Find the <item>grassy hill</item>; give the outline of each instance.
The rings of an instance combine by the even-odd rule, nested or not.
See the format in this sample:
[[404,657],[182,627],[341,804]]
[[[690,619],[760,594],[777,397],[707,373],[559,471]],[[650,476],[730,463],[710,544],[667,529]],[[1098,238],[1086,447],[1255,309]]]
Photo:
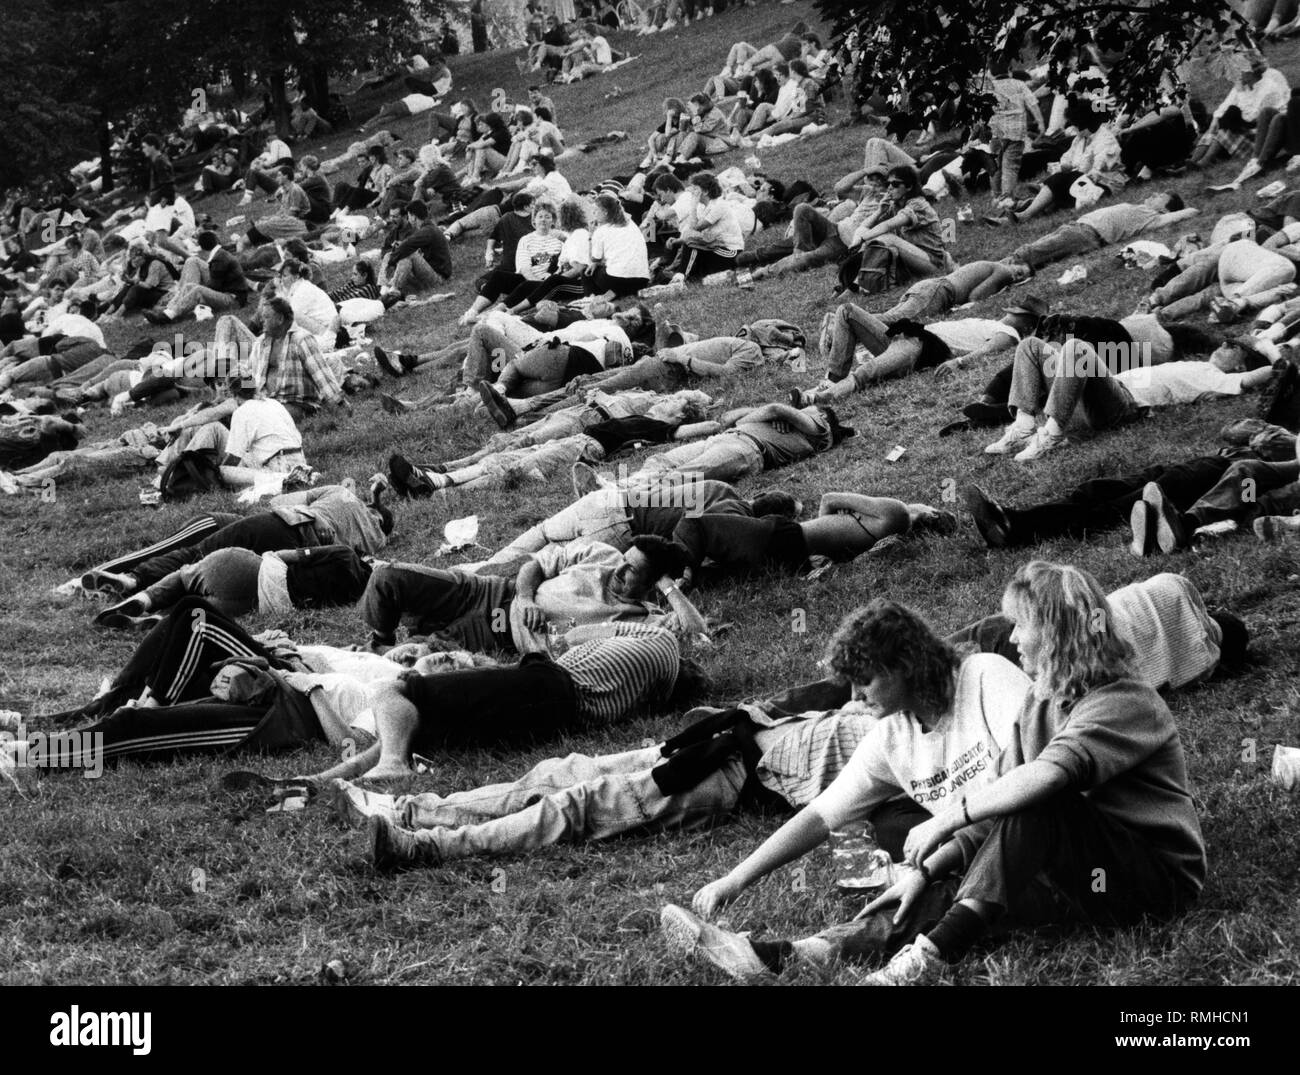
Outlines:
[[[667,957],[656,927],[660,902],[683,902],[768,835],[777,819],[746,816],[705,831],[555,849],[529,857],[471,862],[388,878],[371,871],[360,834],[341,832],[322,811],[264,816],[215,790],[229,760],[123,766],[96,782],[61,773],[44,779],[29,801],[0,788],[8,839],[0,842],[0,982],[310,982],[327,959],[344,959],[352,980],[377,983],[504,983],[659,984],[711,980],[705,972]],[[1168,699],[1180,725],[1210,856],[1209,881],[1197,909],[1174,925],[1105,935],[1025,936],[958,971],[960,983],[1294,983],[1300,968],[1300,853],[1295,835],[1300,809],[1267,779],[1274,744],[1300,742],[1295,713],[1300,655],[1299,576],[1294,549],[1261,547],[1251,536],[1155,562],[1133,559],[1121,534],[1052,542],[1031,552],[988,552],[967,520],[955,537],[913,540],[887,555],[846,565],[811,585],[780,578],[699,593],[701,610],[733,624],[708,663],[717,700],[757,695],[808,677],[841,615],[875,595],[912,604],[944,630],[993,611],[1007,578],[1031,556],[1073,562],[1095,573],[1109,589],[1166,569],[1188,574],[1210,601],[1242,612],[1254,635],[1255,664],[1246,674],[1186,690]],[[981,368],[940,386],[922,374],[857,395],[841,412],[861,435],[835,451],[770,477],[808,502],[825,490],[844,489],[935,502],[966,480],[1014,503],[1040,499],[1086,479],[1216,450],[1219,426],[1253,410],[1251,400],[1166,409],[1149,421],[1087,441],[1030,468],[983,455],[984,434],[935,435],[992,370]],[[137,503],[144,477],[59,485],[53,504],[32,497],[0,500],[0,640],[8,657],[0,674],[0,706],[33,715],[65,709],[87,698],[130,654],[134,639],[93,629],[87,604],[50,598],[51,587],[113,553],[148,542],[224,496],[152,511]],[[718,70],[733,40],[769,41],[797,18],[816,20],[810,3],[740,9],[668,34],[614,41],[640,58],[613,74],[552,91],[570,143],[620,128],[634,137],[567,164],[575,189],[634,168],[664,96],[687,96]],[[392,452],[446,459],[475,448],[489,431],[482,423],[384,414],[374,397],[358,399],[352,419],[318,418],[305,427],[308,457],[329,478],[365,480]],[[570,500],[566,477],[544,487],[446,496],[399,506],[393,559],[434,562],[446,520],[477,512],[484,544],[492,547]],[[731,331],[755,317],[785,316],[813,334],[831,300],[832,268],[742,291],[696,288],[670,301],[673,317],[705,335]],[[727,913],[736,927],[799,935],[856,913],[833,889],[825,851],[753,889]],[[411,788],[449,790],[511,776],[556,753],[618,751],[676,730],[677,716],[669,714],[508,754],[479,750],[446,758]],[[387,346],[425,350],[456,338],[483,248],[475,237],[455,247],[457,301],[390,313],[374,333]],[[1064,294],[1051,271],[1022,290],[1097,316],[1128,315],[1147,281],[1104,252],[1087,259],[1089,281]],[[782,179],[806,178],[823,191],[858,162],[869,129],[854,125],[762,154],[764,168]],[[509,53],[459,57],[456,90],[486,103],[498,87],[520,100],[526,85]],[[958,260],[1000,256],[1065,216],[1006,230],[958,224]],[[800,376],[782,368],[710,388],[730,406],[778,399],[821,371]],[[349,610],[275,622],[302,640],[347,644],[364,638],[358,615]],[[1197,227],[1254,195],[1207,196],[1203,184],[1231,178],[1224,168],[1168,185],[1207,213]],[[277,775],[316,769],[329,761],[326,749],[253,764]],[[89,415],[94,435],[115,434],[142,418]],[[416,117],[392,128],[414,143],[428,137],[428,122]],[[239,212],[229,195],[203,204],[218,223]],[[1287,45],[1274,60],[1299,85],[1300,57]],[[1197,87],[1212,106],[1226,89],[1206,75]],[[357,136],[349,130],[315,149],[332,156]],[[431,377],[400,382],[409,399],[433,388]],[[1001,295],[971,313],[998,317]],[[144,332],[116,329],[111,343],[126,344]],[[880,310],[898,297],[886,294],[867,303]],[[1253,741],[1257,760],[1243,761],[1243,742]],[[897,463],[884,458],[898,444],[908,449]],[[182,327],[200,339],[211,323]]]

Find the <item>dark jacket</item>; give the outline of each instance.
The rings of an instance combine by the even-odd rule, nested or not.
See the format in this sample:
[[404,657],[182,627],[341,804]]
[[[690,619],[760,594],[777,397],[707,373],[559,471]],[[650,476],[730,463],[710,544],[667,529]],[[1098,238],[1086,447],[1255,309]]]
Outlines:
[[416,253],[422,254],[429,266],[445,279],[452,275],[452,264],[449,244],[441,228],[433,223],[426,223],[397,245],[390,259],[390,265],[395,266],[404,259]]
[[242,268],[236,257],[225,249],[217,249],[209,263],[209,276],[212,289],[235,295],[246,296],[250,289]]
[[324,223],[330,218],[333,194],[326,179],[317,174],[307,176],[300,181],[299,185],[309,199],[310,207],[306,220],[312,223]]
[[339,607],[354,604],[359,600],[367,585],[371,572],[371,565],[360,558],[352,548],[342,545],[328,545],[287,551],[280,554],[287,564],[286,581],[290,600],[296,608],[314,608]]

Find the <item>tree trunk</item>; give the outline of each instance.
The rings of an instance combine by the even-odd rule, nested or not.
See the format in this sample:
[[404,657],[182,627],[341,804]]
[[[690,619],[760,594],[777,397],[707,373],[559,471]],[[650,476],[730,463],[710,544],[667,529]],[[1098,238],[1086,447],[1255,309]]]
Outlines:
[[303,79],[304,88],[307,95],[307,103],[323,117],[328,118],[330,110],[329,93],[329,66],[324,63],[314,63],[304,72]]
[[283,139],[288,139],[291,133],[290,120],[290,111],[287,94],[285,69],[277,69],[267,74],[267,82],[271,93],[272,109],[277,134]]
[[100,163],[100,171],[102,182],[101,192],[107,195],[114,187],[112,151],[112,136],[107,115],[101,113],[98,129],[98,136]]
[[236,103],[242,103],[247,97],[250,91],[249,73],[246,67],[241,63],[231,66],[230,75],[233,95]]

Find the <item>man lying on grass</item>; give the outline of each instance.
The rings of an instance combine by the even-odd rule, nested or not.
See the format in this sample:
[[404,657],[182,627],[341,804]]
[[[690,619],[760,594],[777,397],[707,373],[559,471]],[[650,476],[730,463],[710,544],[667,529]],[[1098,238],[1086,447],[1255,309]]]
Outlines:
[[273,497],[265,510],[244,516],[221,512],[205,512],[186,521],[177,531],[153,544],[112,559],[82,574],[81,588],[128,596],[218,549],[240,548],[259,553],[339,543],[348,545],[360,555],[373,555],[386,545],[394,525],[392,513],[380,503],[382,487],[372,483],[368,500],[362,501],[351,488],[339,485],[325,485]]
[[586,479],[584,464],[575,468],[575,484],[580,478],[594,487],[555,514],[534,525],[480,564],[462,564],[460,568],[482,574],[500,574],[548,546],[578,541],[604,543],[624,552],[636,536],[652,535],[671,540],[684,519],[704,514],[749,517],[779,516],[792,520],[802,512],[802,505],[785,490],[769,490],[747,500],[727,482],[688,479],[672,479],[633,490],[601,482],[598,476]]
[[592,624],[573,628],[563,635],[565,648],[553,661],[544,654],[528,654],[517,664],[424,674],[411,671],[371,692],[379,741],[355,756],[308,779],[316,783],[333,782],[346,807],[365,802],[365,796],[343,783],[343,778],[390,779],[414,775],[409,761],[413,750],[426,757],[449,748],[472,744],[496,745],[546,738],[561,730],[607,727],[636,713],[689,702],[706,682],[700,669],[683,654],[677,636],[662,627],[624,622]]
[[[156,760],[207,752],[291,750],[317,742],[368,744],[376,733],[369,692],[383,682],[398,678],[405,666],[369,652],[295,643],[277,631],[251,637],[237,622],[206,601],[193,596],[182,598],[144,637],[124,666],[90,703],[35,720],[37,729],[51,723],[58,731],[79,733],[72,743],[97,744],[106,762],[130,758]],[[454,659],[467,666],[472,660],[468,654],[430,656],[430,650],[411,647],[398,656],[428,670]]]
[[[674,583],[686,569],[682,551],[660,537],[638,536],[624,553],[604,544],[548,546],[527,560],[513,578],[474,575],[460,568],[440,569],[416,564],[380,563],[374,569],[361,601],[372,649],[393,647],[398,627],[405,621],[416,635],[436,634],[472,651],[487,652],[497,649],[524,653],[545,651],[545,636],[551,624],[567,627],[618,621],[637,622],[674,629],[689,637],[706,631],[705,619]],[[657,589],[672,609],[667,613],[649,600]]]
[[[377,866],[437,865],[449,858],[526,851],[560,842],[593,839],[720,820],[740,804],[783,803],[803,808],[828,788],[883,714],[851,703],[852,684],[838,677],[797,688],[761,704],[692,711],[699,720],[665,743],[594,758],[575,754],[543,762],[516,782],[454,793],[392,797],[339,786],[347,819],[360,825],[370,816],[372,846]],[[1155,683],[1181,684],[1203,676],[1245,652],[1245,629],[1230,633],[1208,617],[1192,585],[1179,576],[1166,575],[1117,591],[1113,607],[1117,628],[1134,641]],[[950,637],[952,643],[1010,659],[1019,657],[1008,618],[994,615]],[[894,798],[871,814],[884,846],[899,857],[906,832],[926,811],[907,799]],[[996,666],[1012,679],[1018,674],[1003,663]]]
[[[705,408],[712,401],[705,393],[688,391],[660,397],[657,393],[633,393],[640,398],[603,397],[606,402],[593,406],[581,405],[553,413],[543,421],[518,431],[498,434],[487,446],[465,458],[442,464],[415,466],[396,453],[389,459],[389,475],[395,489],[408,497],[428,497],[435,491],[456,487],[475,488],[497,487],[519,478],[543,482],[579,461],[600,462],[623,449],[649,443],[685,441],[715,434],[722,426],[707,419]],[[484,382],[480,386],[490,412],[510,405]]]
[[[1017,462],[1026,463],[1069,445],[1065,429],[1079,407],[1092,430],[1117,427],[1142,417],[1150,408],[1236,395],[1261,388],[1275,378],[1274,365],[1252,348],[1226,345],[1215,350],[1209,362],[1183,361],[1152,365],[1137,360],[1113,375],[1092,345],[1080,338],[1068,339],[1059,350],[1032,336],[1018,345],[1009,398],[1015,417],[1001,438],[984,448],[987,454],[1013,455]],[[1289,363],[1279,358],[1276,369],[1284,369]],[[1041,413],[1045,420],[1040,427],[1035,421]]]
[[[698,891],[694,913],[669,904],[661,919],[670,943],[746,979],[779,971],[793,960],[828,969],[841,957],[892,956],[887,966],[862,980],[869,985],[918,984],[937,980],[996,924],[1002,929],[1071,922],[1113,927],[1179,915],[1195,901],[1205,877],[1205,850],[1187,781],[1182,745],[1170,711],[1138,671],[1144,667],[1095,578],[1073,567],[1034,562],[1019,570],[1003,597],[1003,613],[1015,624],[1011,637],[1034,680],[996,761],[926,809],[934,814],[913,826],[904,843],[905,867],[890,888],[868,904],[854,922],[803,940],[754,942],[705,921],[751,883],[823,842],[831,828],[865,814],[894,789],[925,787],[891,752],[888,731],[873,732],[836,784],[726,877]],[[898,689],[877,664],[878,645],[859,650],[842,645],[831,654],[852,675]],[[932,728],[937,708],[899,695],[899,713],[881,726]],[[953,674],[939,663],[936,679]],[[1095,884],[1102,869],[1107,884]]]
[[787,466],[838,446],[843,440],[857,434],[853,428],[840,423],[835,412],[828,406],[793,407],[785,404],[771,403],[755,407],[742,407],[727,413],[721,420],[724,431],[706,439],[650,456],[630,481],[661,480],[664,475],[692,473],[706,479],[734,482],[766,470]]
[[896,499],[833,491],[822,496],[817,517],[800,523],[778,516],[755,518],[727,514],[688,516],[675,528],[673,541],[685,552],[692,571],[698,573],[706,561],[720,571],[732,574],[775,569],[795,573],[807,570],[813,561],[842,562],[869,551],[886,538],[930,531],[943,534],[954,533],[958,522],[954,514],[922,504],[908,504]]
[[[1132,534],[1131,552],[1139,556],[1174,552],[1192,546],[1208,534],[1220,531],[1225,520],[1241,527],[1251,524],[1264,541],[1295,529],[1291,525],[1264,520],[1287,519],[1300,507],[1300,461],[1296,457],[1296,435],[1257,419],[1244,419],[1225,428],[1236,439],[1250,438],[1250,447],[1238,446],[1229,454],[1203,455],[1082,482],[1057,498],[1016,508],[1003,504],[973,484],[962,489],[963,500],[986,544],[994,548],[1021,547],[1063,536],[1078,538],[1128,525]],[[1254,496],[1243,499],[1244,489],[1250,489]]]

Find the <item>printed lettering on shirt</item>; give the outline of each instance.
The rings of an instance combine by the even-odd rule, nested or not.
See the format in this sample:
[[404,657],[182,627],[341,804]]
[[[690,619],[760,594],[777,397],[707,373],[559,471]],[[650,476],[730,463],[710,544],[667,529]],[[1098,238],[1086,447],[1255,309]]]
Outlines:
[[989,747],[985,741],[981,740],[954,759],[949,766],[945,766],[924,779],[910,781],[909,795],[920,805],[932,803],[945,798],[973,780],[980,774],[990,769],[994,759]]

